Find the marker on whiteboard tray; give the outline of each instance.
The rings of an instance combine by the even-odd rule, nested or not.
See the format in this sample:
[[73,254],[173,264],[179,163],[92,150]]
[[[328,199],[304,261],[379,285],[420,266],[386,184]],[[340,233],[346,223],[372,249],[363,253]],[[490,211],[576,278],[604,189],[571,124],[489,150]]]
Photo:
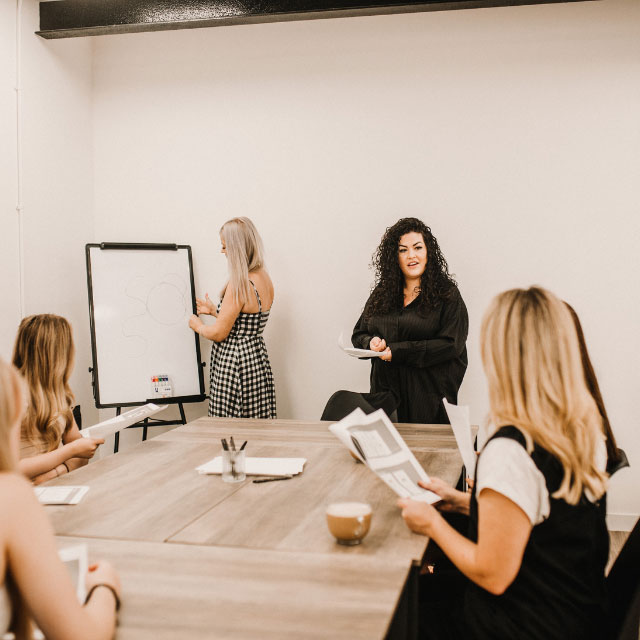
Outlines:
[[168,374],[159,374],[151,377],[151,398],[165,398],[172,397],[172,386]]

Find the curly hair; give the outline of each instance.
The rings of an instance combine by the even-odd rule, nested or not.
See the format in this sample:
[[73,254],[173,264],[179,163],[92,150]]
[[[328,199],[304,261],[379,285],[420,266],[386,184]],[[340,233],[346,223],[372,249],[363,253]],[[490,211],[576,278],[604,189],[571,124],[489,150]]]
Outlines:
[[449,297],[456,284],[455,280],[449,273],[447,263],[430,228],[417,218],[402,218],[392,226],[387,228],[378,247],[373,255],[371,266],[375,271],[375,280],[372,292],[364,310],[365,318],[369,318],[374,315],[383,315],[402,308],[403,304],[404,277],[399,264],[398,246],[401,237],[407,233],[416,232],[422,235],[427,251],[427,265],[421,277],[420,290],[418,298],[418,312],[426,312],[431,309],[441,300]]

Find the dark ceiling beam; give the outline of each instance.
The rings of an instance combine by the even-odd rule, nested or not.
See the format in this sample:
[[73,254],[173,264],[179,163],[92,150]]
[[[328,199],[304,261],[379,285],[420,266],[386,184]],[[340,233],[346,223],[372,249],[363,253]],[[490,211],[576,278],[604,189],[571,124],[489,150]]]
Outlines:
[[413,0],[409,2],[405,0],[58,0],[40,3],[40,29],[37,34],[48,39],[207,27],[229,25],[340,17],[505,6],[559,3],[584,0]]

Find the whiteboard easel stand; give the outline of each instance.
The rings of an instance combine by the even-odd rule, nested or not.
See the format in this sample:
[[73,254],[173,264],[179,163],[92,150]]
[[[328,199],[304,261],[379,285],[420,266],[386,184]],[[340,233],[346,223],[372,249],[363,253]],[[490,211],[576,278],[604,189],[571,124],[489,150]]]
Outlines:
[[[136,252],[142,255],[151,256],[157,252],[184,256],[184,270],[190,292],[191,313],[196,313],[195,291],[191,247],[187,245],[148,243],[99,243],[86,245],[87,282],[89,303],[89,312],[93,366],[88,369],[92,379],[93,393],[97,408],[116,408],[116,415],[120,415],[123,407],[141,406],[147,403],[164,404],[177,404],[180,412],[180,420],[166,420],[147,418],[127,428],[143,428],[142,441],[147,439],[148,427],[157,426],[184,425],[186,421],[184,403],[205,401],[203,371],[205,363],[201,361],[199,337],[194,331],[193,336],[192,373],[195,377],[193,390],[177,397],[161,399],[157,398],[146,399],[142,393],[137,397],[125,402],[104,402],[101,398],[98,365],[94,300],[94,288],[91,256],[93,251],[116,255],[120,252]],[[115,433],[114,454],[119,450],[119,433]]]
[[[147,437],[148,427],[161,426],[184,425],[186,424],[186,418],[184,408],[182,402],[177,402],[180,414],[180,420],[164,420],[152,418],[146,418],[142,421],[125,428],[143,428],[142,441],[146,441]],[[115,433],[114,446],[114,453],[117,453],[119,448],[119,438],[120,432]],[[122,407],[116,407],[116,416],[120,416]],[[162,404],[156,401],[155,404]]]

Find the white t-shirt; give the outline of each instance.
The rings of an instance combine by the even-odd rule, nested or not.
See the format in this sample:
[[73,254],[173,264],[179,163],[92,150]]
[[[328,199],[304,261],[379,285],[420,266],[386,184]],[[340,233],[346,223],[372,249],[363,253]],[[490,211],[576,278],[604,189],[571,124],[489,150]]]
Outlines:
[[[484,488],[491,489],[503,495],[520,507],[528,517],[533,527],[539,524],[550,515],[550,500],[544,477],[524,447],[512,438],[499,437],[490,441],[483,450],[478,462],[476,494],[478,497]],[[606,469],[607,454],[604,436],[597,447],[596,458],[598,468],[603,471]]]

